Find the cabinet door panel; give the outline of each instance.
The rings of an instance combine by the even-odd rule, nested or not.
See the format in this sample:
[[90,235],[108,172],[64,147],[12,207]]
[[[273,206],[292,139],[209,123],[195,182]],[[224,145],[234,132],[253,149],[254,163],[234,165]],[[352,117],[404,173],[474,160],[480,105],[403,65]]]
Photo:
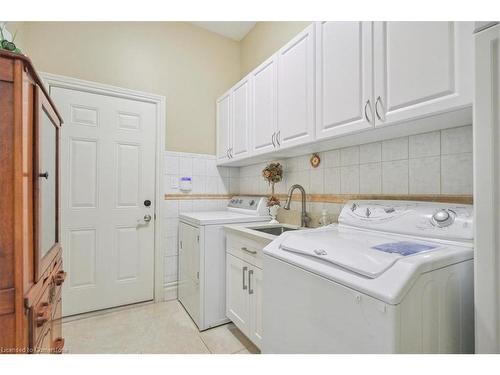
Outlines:
[[277,100],[277,82],[276,77],[277,67],[276,54],[261,65],[251,73],[253,79],[252,100],[253,105],[252,128],[253,153],[261,153],[274,150],[273,135],[277,130],[277,114],[276,110]]
[[314,132],[314,25],[310,25],[278,52],[278,129],[279,135],[278,140],[282,148],[309,142],[313,140]]
[[317,22],[316,28],[316,138],[324,138],[352,132],[371,127],[373,123],[373,99],[372,44],[372,22]]
[[245,157],[250,152],[249,139],[250,115],[250,88],[251,82],[249,78],[247,78],[239,83],[232,91],[232,104],[233,108],[232,117],[232,129],[231,134],[232,144],[230,145],[232,158]]
[[178,281],[178,296],[179,300],[184,306],[198,326],[200,326],[200,286],[199,277],[200,263],[199,228],[183,223],[179,223],[179,255],[178,260],[179,264]]
[[249,337],[252,341],[257,347],[261,348],[262,340],[262,272],[259,268],[253,267],[249,276],[249,292],[250,300],[249,304],[250,310],[250,335]]
[[248,277],[249,265],[245,262],[227,253],[226,258],[226,308],[227,316],[245,335],[249,336],[249,312]]
[[375,94],[377,115],[377,125],[387,124],[466,106],[472,104],[472,54],[473,50],[472,39],[473,24],[469,22],[375,22],[374,45]]
[[230,140],[231,132],[230,134],[231,120],[231,97],[229,92],[217,100],[217,157],[219,161],[222,161],[228,159],[228,150],[230,146]]

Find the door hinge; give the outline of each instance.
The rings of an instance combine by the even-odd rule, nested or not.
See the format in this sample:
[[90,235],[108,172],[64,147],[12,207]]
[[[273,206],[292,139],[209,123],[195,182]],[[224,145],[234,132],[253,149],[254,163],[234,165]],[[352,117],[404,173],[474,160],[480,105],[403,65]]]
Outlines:
[[197,239],[198,244],[199,243],[200,237],[198,234]]
[[181,240],[180,243],[180,249],[182,249],[183,244]]
[[197,272],[197,279],[199,280],[200,279],[199,274],[199,272]]

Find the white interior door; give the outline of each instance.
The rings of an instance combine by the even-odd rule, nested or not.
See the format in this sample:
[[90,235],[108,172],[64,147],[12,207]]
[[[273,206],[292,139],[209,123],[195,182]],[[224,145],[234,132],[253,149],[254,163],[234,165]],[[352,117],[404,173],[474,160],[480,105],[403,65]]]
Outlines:
[[[150,103],[63,88],[52,87],[51,95],[64,119],[61,149],[61,211],[63,256],[68,279],[63,288],[63,315],[65,316],[153,299],[154,253],[155,158],[156,109],[154,104]],[[145,220],[145,215],[151,215],[151,221]],[[147,206],[144,200],[150,200],[151,204]]]

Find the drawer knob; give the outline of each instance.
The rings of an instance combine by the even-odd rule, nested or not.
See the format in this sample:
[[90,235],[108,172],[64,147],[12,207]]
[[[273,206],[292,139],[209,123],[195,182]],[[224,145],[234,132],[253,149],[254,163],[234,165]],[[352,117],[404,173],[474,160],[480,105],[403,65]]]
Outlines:
[[67,273],[63,271],[59,271],[56,275],[55,274],[54,281],[57,286],[60,286],[65,280]]
[[59,337],[55,339],[53,345],[53,352],[56,354],[61,354],[64,347],[65,341],[65,339],[61,337]]
[[50,318],[50,314],[49,303],[45,302],[46,303],[42,303],[42,305],[36,314],[36,326],[39,327],[43,326]]

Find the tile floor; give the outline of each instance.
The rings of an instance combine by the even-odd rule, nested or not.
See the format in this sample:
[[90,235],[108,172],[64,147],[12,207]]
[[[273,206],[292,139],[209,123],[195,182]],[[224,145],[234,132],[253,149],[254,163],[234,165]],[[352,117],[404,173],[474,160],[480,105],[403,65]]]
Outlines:
[[200,332],[178,301],[170,301],[162,303],[142,305],[99,315],[63,322],[63,334],[65,338],[65,352],[71,354],[142,353],[173,354],[252,354],[259,353],[257,348],[231,323],[202,332]]

